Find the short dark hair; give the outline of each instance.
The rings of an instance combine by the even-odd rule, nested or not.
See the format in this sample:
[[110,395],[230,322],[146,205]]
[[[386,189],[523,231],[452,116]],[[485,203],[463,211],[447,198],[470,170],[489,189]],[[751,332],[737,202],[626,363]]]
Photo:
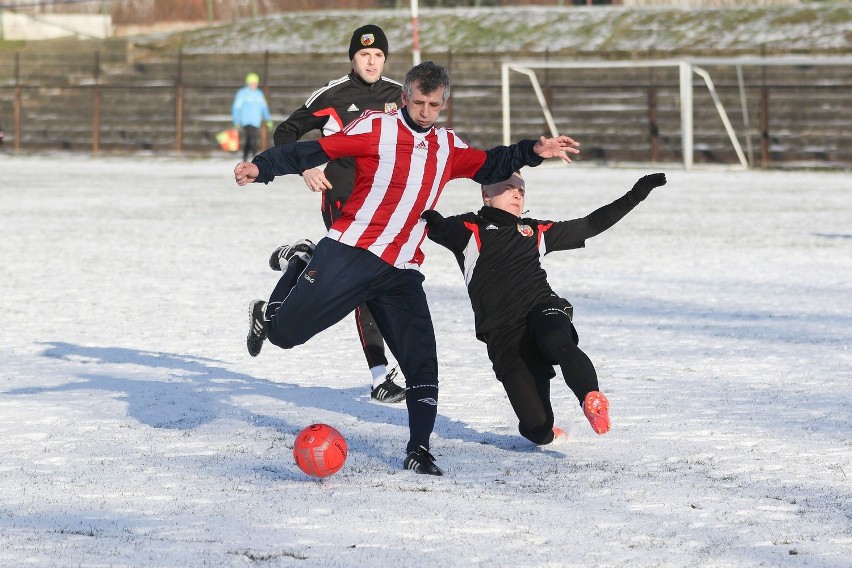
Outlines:
[[427,61],[419,64],[408,71],[405,77],[403,88],[403,93],[407,100],[411,98],[414,84],[416,83],[420,91],[424,94],[429,94],[441,88],[444,88],[443,101],[445,104],[450,95],[450,75],[446,68],[431,61]]

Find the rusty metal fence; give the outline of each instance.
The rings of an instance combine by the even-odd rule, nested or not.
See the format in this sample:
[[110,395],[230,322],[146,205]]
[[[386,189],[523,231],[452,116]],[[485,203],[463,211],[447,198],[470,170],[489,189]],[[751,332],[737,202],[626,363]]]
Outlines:
[[[60,150],[97,153],[147,153],[205,155],[220,152],[214,134],[230,126],[230,104],[247,71],[258,72],[276,123],[301,105],[311,92],[329,80],[343,75],[350,69],[345,58],[326,56],[291,58],[287,54],[189,55],[178,52],[172,57],[151,57],[120,50],[42,54],[0,53],[0,122],[6,129],[5,151],[20,153]],[[745,81],[749,89],[744,93],[729,69],[711,70],[720,96],[729,110],[744,147],[754,148],[751,165],[766,167],[798,165],[848,169],[852,162],[852,68],[826,68],[799,66],[788,68],[755,69]],[[559,129],[584,142],[583,160],[651,162],[678,162],[681,158],[678,78],[665,72],[627,71],[617,73],[593,69],[569,72],[548,71],[541,82]],[[500,55],[443,53],[425,57],[447,66],[453,75],[453,93],[443,119],[473,145],[487,147],[501,143]],[[695,96],[695,162],[737,163],[711,100]],[[513,101],[512,131],[516,138],[534,138],[547,130],[529,83],[520,80],[513,88]],[[401,80],[408,66],[405,56],[389,59],[387,75]],[[265,131],[264,147],[272,141]]]

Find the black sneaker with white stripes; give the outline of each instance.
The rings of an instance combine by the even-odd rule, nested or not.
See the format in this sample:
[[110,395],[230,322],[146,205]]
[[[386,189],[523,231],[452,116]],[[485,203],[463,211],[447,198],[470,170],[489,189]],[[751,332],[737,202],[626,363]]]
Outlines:
[[315,244],[311,241],[307,239],[302,239],[291,245],[283,245],[275,249],[269,259],[269,265],[272,270],[278,271],[282,271],[282,266],[286,266],[291,259],[297,256],[303,259],[307,264],[310,260],[315,248]]
[[404,469],[411,470],[419,474],[425,474],[437,476],[442,476],[443,472],[435,463],[435,458],[425,447],[419,446],[416,450],[409,452],[404,461]]
[[406,389],[396,384],[394,379],[398,373],[395,366],[391,371],[387,373],[385,381],[371,390],[371,398],[379,402],[388,403],[396,403],[405,399],[406,393]]
[[252,357],[256,357],[262,349],[263,343],[266,338],[266,328],[264,314],[265,312],[266,302],[261,300],[255,300],[250,303],[249,312],[250,327],[246,341],[248,352]]

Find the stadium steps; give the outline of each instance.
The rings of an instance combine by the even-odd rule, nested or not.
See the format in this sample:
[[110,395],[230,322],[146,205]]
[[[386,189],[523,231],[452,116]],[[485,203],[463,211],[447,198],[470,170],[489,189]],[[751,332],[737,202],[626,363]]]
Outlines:
[[[172,152],[175,144],[175,86],[179,79],[183,86],[184,150],[189,153],[219,152],[213,138],[216,132],[230,125],[230,103],[248,69],[265,75],[273,118],[277,122],[299,107],[310,93],[327,80],[341,76],[349,69],[345,57],[322,56],[299,62],[283,54],[235,56],[183,54],[179,63],[176,53],[166,59],[126,48],[96,55],[92,52],[28,54],[20,76],[42,87],[25,89],[23,140],[27,147],[91,149],[93,61],[100,60],[97,81],[101,83],[100,142],[104,151],[129,151],[143,149]],[[648,84],[657,86],[657,119],[660,159],[680,159],[680,109],[676,70],[664,69],[586,69],[538,73],[558,128],[583,142],[584,159],[646,161],[651,154],[648,118]],[[851,161],[848,95],[843,88],[820,85],[850,85],[852,70],[809,66],[795,70],[775,68],[744,68],[754,149],[759,153],[760,83],[770,84],[770,154],[773,160]],[[467,56],[442,54],[432,59],[449,67],[453,78],[453,97],[444,117],[469,143],[486,148],[502,142],[502,115],[499,59],[477,54]],[[737,162],[735,152],[702,80],[694,78],[695,161]],[[512,74],[512,139],[535,138],[548,130],[527,78]],[[708,68],[731,121],[745,147],[744,131],[735,69]],[[0,113],[7,122],[12,100],[6,65],[0,73]],[[387,76],[401,80],[409,62],[404,56],[388,60]],[[818,86],[803,92],[802,83]]]

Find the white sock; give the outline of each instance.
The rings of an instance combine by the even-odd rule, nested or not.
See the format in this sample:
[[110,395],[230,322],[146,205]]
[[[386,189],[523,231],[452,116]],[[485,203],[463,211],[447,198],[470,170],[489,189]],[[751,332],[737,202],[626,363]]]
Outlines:
[[374,389],[380,385],[386,380],[387,374],[387,369],[385,365],[378,365],[370,369],[373,378],[372,387]]

